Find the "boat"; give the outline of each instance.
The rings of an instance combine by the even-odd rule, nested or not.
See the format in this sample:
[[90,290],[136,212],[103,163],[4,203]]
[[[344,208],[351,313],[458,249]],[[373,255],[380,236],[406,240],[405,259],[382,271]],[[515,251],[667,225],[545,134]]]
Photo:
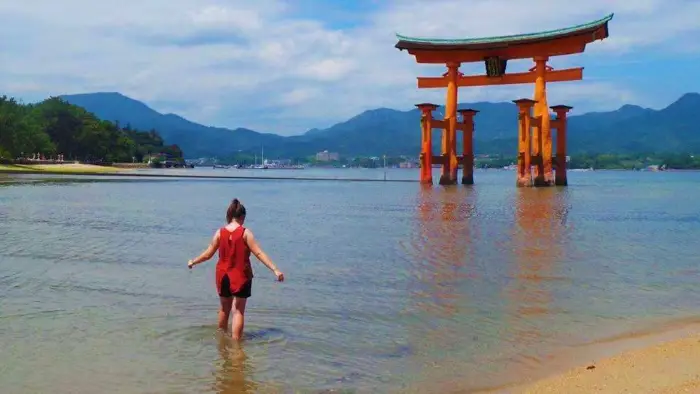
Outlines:
[[255,160],[256,164],[254,164],[253,169],[268,169],[268,167],[265,163],[264,158],[264,146],[262,146],[261,149],[261,164],[259,165],[257,165],[257,156]]

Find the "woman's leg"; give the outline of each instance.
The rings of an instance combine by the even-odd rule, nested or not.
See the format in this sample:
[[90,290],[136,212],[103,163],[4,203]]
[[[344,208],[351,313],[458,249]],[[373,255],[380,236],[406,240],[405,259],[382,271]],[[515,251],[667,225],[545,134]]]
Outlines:
[[228,330],[228,323],[234,299],[233,297],[220,297],[221,307],[218,314],[218,327],[225,332],[229,331]]
[[233,320],[232,327],[232,340],[240,340],[242,337],[244,325],[244,316],[247,298],[242,298],[236,297],[233,302],[234,310]]

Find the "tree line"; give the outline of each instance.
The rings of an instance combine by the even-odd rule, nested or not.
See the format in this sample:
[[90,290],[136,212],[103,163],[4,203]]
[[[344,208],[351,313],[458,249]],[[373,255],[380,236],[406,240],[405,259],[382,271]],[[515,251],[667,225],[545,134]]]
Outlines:
[[[687,153],[654,153],[620,154],[602,153],[600,154],[579,154],[571,155],[566,167],[572,169],[612,169],[641,170],[653,165],[664,166],[669,169],[700,169],[700,156]],[[352,167],[359,167],[372,168],[384,166],[384,158],[357,157],[351,158],[342,157],[338,162],[317,162],[314,155],[307,157],[295,157],[291,162],[327,166],[337,166],[346,165]],[[475,166],[482,168],[501,168],[517,163],[517,157],[508,155],[488,155],[488,157],[476,157]],[[239,153],[220,159],[220,164],[236,164],[247,165],[256,162],[255,155],[247,153]],[[406,156],[386,156],[386,166],[395,166],[408,160]],[[260,163],[259,155],[256,163]]]
[[133,129],[128,124],[123,127],[116,123],[99,119],[93,114],[78,106],[73,105],[58,97],[52,97],[37,104],[23,104],[12,98],[0,95],[0,158],[13,159],[31,156],[37,152],[48,158],[63,154],[64,160],[76,160],[90,162],[121,162],[144,161],[151,154],[163,153],[177,160],[182,160],[183,153],[177,145],[166,146],[163,140],[155,130],[143,131]]
[[665,153],[611,154],[585,154],[572,156],[568,166],[572,168],[616,169],[637,170],[643,169],[652,165],[663,166],[670,169],[700,169],[700,155],[695,155],[687,153]]
[[[607,153],[595,154],[579,154],[571,155],[566,167],[573,169],[610,169],[641,170],[653,165],[660,166],[664,166],[669,169],[700,169],[700,154],[680,153],[654,153],[620,154]],[[477,158],[476,163],[478,167],[499,168],[517,163],[517,159],[514,157],[499,155],[483,158]]]

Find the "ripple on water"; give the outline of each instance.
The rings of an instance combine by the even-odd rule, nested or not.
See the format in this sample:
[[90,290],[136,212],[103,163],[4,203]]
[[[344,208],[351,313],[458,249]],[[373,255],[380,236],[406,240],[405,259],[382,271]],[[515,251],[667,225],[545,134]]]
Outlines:
[[[230,335],[218,329],[218,325],[194,325],[167,330],[151,335],[150,338],[155,341],[168,342],[196,342],[207,341],[218,338],[220,336],[228,336]],[[244,332],[243,341],[246,347],[252,347],[264,345],[278,344],[283,345],[287,341],[284,329],[273,327],[257,327],[253,324],[248,323]]]
[[0,315],[0,320],[21,320],[34,319],[55,318],[59,318],[74,314],[77,312],[71,311],[58,309],[56,310],[46,310],[29,312],[4,314]]
[[[3,185],[0,199],[0,347],[9,367],[0,371],[4,391],[16,393],[45,392],[147,392],[375,392],[402,391],[412,383],[426,383],[424,392],[437,392],[436,383],[447,382],[465,390],[501,379],[513,364],[534,368],[556,345],[597,340],[603,327],[622,329],[651,314],[663,319],[695,310],[700,301],[696,290],[699,220],[697,211],[698,175],[658,174],[641,183],[638,173],[632,184],[617,174],[579,174],[569,189],[515,190],[511,172],[479,171],[478,186],[422,189],[414,185],[224,181],[54,183],[50,186]],[[289,278],[284,285],[258,280],[248,308],[244,341],[238,346],[217,333],[215,324],[219,300],[212,288],[213,262],[193,272],[182,268],[187,258],[200,252],[221,222],[225,207],[234,195],[247,202],[250,225]],[[656,180],[688,176],[675,183],[658,184]]]

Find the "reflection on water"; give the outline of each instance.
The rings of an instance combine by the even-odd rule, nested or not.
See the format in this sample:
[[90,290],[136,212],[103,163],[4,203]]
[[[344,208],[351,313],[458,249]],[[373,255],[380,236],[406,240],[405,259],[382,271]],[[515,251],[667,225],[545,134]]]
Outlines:
[[562,233],[564,229],[560,217],[565,210],[565,192],[552,188],[546,189],[521,189],[517,195],[514,232],[514,252],[515,268],[511,275],[514,280],[506,290],[507,296],[513,310],[514,317],[518,320],[543,318],[550,313],[550,301],[549,284],[563,256]]
[[513,232],[513,264],[510,270],[510,280],[504,290],[504,296],[506,301],[509,338],[504,344],[529,349],[518,357],[523,364],[531,363],[538,364],[542,356],[534,345],[551,335],[551,321],[556,312],[552,310],[552,282],[559,280],[557,271],[565,257],[567,229],[566,222],[568,207],[568,194],[566,189],[556,188],[535,189],[531,188],[520,188],[515,195],[515,206]]
[[243,394],[256,392],[256,384],[247,377],[251,374],[250,367],[247,361],[247,356],[241,343],[237,341],[233,341],[226,333],[217,332],[217,346],[219,354],[219,358],[215,361],[216,368],[214,376],[215,380],[213,391],[219,394]]
[[417,252],[413,274],[419,278],[421,283],[412,295],[418,300],[416,306],[440,317],[447,318],[456,315],[460,296],[458,284],[467,278],[469,271],[475,269],[469,265],[473,262],[473,239],[475,235],[470,218],[476,215],[477,190],[470,188],[452,188],[436,189],[423,187],[419,194],[418,203],[419,221],[416,226],[419,230],[413,238],[413,250]]
[[474,356],[473,350],[482,329],[472,324],[471,317],[478,316],[480,307],[475,304],[473,286],[479,278],[476,246],[479,242],[478,219],[478,206],[479,192],[476,187],[422,187],[417,194],[416,207],[417,222],[411,236],[411,247],[408,251],[412,264],[408,297],[411,312],[414,320],[408,328],[415,351],[411,360],[415,369],[408,379],[411,383],[404,390],[419,392],[432,392],[448,380],[465,376],[465,369],[454,360],[466,356],[460,351],[455,352],[455,343],[459,341],[461,349],[470,349],[468,359]]

